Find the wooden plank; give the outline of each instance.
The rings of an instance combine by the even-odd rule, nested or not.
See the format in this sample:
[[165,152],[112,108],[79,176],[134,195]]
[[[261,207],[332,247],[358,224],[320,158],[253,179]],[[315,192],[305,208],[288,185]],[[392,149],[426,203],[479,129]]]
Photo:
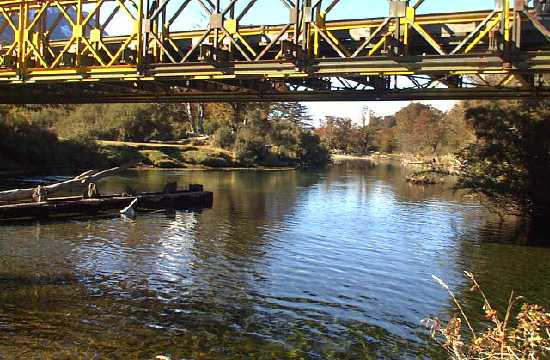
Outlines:
[[182,209],[189,209],[208,208],[212,206],[213,202],[213,193],[206,191],[181,191],[173,193],[146,193],[133,196],[107,196],[91,199],[71,199],[63,201],[62,199],[37,203],[22,203],[0,206],[0,220],[8,220],[28,218],[31,219],[44,219],[53,216],[67,216],[77,214],[98,214],[111,211],[118,211],[126,207],[136,198],[138,198],[137,209],[161,209],[165,208]]

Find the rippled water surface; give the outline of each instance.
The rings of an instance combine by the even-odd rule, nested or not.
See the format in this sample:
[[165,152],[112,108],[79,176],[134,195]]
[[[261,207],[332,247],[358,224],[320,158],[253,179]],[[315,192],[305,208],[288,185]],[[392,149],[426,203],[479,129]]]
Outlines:
[[454,194],[442,186],[424,188],[407,185],[400,167],[346,161],[324,172],[277,171],[131,172],[100,185],[103,192],[121,191],[129,186],[142,190],[159,190],[166,181],[177,180],[180,184],[202,183],[215,193],[214,208],[195,212],[162,212],[140,215],[133,221],[111,218],[3,225],[0,229],[0,358],[13,359],[54,358],[149,359],[162,354],[177,359],[306,359],[444,358],[429,338],[419,322],[427,316],[449,317],[453,310],[448,294],[431,279],[432,273],[446,279],[476,320],[479,305],[462,274],[465,270],[474,272],[491,297],[502,302],[513,288],[530,301],[550,305],[550,249],[513,245],[514,235],[511,227],[493,220],[476,202]]

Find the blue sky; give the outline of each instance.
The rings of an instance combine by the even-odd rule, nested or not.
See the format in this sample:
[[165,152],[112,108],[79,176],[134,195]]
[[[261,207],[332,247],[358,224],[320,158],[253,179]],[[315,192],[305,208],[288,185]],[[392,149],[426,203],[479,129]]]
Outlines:
[[[328,15],[328,19],[349,19],[382,17],[388,14],[388,0],[341,0]],[[286,22],[289,16],[287,8],[283,4],[281,0],[259,0],[243,19],[241,24],[278,24]],[[423,5],[419,8],[419,13],[434,12],[452,12],[493,8],[495,0],[426,0]],[[208,22],[196,0],[188,8],[185,12],[181,14],[174,26],[174,30],[182,30],[192,28],[203,28]],[[174,13],[177,9],[180,1],[176,0],[171,0],[168,6],[168,13]],[[249,0],[241,0],[237,5],[237,11],[245,7]],[[221,0],[222,9],[231,1],[229,0]],[[332,2],[328,0],[323,0],[323,7],[327,6]]]

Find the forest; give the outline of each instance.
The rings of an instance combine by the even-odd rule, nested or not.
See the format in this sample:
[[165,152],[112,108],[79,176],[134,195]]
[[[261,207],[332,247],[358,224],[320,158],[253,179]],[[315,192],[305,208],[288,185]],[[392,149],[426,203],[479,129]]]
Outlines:
[[396,153],[432,156],[453,154],[475,139],[474,129],[468,122],[465,115],[467,109],[474,106],[474,102],[459,102],[449,112],[443,112],[431,106],[420,103],[413,103],[397,111],[394,115],[386,116],[379,116],[365,108],[360,124],[354,124],[352,120],[347,118],[328,116],[322,122],[320,127],[316,130],[322,140],[333,152],[346,154],[361,155],[366,155],[378,152],[388,154]]
[[[60,168],[85,168],[105,166],[131,160],[157,167],[187,167],[191,165],[213,167],[287,166],[292,167],[323,167],[329,162],[330,156],[327,149],[309,127],[307,108],[299,103],[262,104],[258,103],[200,104],[126,104],[58,106],[6,106],[0,110],[0,170],[34,170]],[[129,142],[142,144],[138,146],[129,146]],[[148,146],[143,143],[153,143],[157,146]]]

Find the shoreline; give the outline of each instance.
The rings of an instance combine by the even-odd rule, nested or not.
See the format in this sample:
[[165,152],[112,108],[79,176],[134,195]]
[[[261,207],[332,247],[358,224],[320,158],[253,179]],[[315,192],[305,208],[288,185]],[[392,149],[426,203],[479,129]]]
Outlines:
[[[132,171],[187,171],[228,171],[226,172],[235,171],[264,171],[268,172],[281,171],[294,171],[298,169],[295,167],[261,167],[263,166],[249,168],[245,167],[190,167],[168,168],[141,166],[136,166],[126,169]],[[0,176],[21,176],[40,175],[46,173],[52,172],[57,174],[62,173],[73,173],[85,171],[90,169],[55,168],[57,169],[43,169],[21,170],[0,170]]]
[[374,163],[383,163],[383,162],[396,164],[397,163],[402,167],[419,170],[420,172],[427,173],[431,172],[436,173],[446,173],[446,175],[460,175],[461,171],[461,165],[459,161],[454,155],[450,154],[435,156],[431,156],[408,154],[384,154],[362,155],[332,154],[334,161],[357,160],[370,161]]
[[332,154],[332,158],[336,161],[347,160],[364,160],[377,161],[381,160],[394,161],[399,161],[402,159],[402,155],[392,154],[367,155],[359,155],[339,154]]
[[152,167],[142,166],[144,167],[136,166],[138,167],[133,167],[127,170],[138,171],[294,171],[298,169],[294,167],[253,167],[249,168],[245,167],[191,167],[169,168]]

